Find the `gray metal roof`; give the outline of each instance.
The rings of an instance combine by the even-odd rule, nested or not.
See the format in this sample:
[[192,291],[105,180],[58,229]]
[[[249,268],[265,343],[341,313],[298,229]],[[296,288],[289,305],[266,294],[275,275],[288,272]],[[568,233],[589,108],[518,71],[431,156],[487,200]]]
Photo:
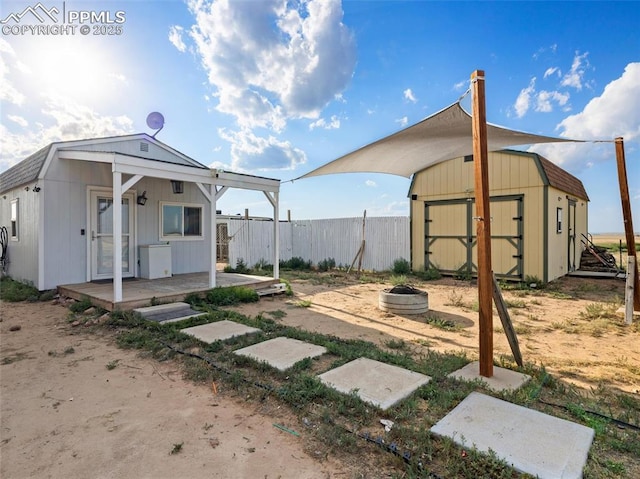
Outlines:
[[0,174],[0,194],[17,187],[36,180],[53,144],[49,144],[7,170]]

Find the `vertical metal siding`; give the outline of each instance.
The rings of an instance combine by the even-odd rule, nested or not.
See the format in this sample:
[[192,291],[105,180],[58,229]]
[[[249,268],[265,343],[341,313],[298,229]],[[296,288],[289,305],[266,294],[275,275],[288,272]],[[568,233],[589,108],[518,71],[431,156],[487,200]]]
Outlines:
[[[332,257],[337,264],[348,267],[353,261],[362,242],[362,218],[339,218],[337,219],[305,220],[279,223],[280,243],[280,260],[287,260],[293,257],[300,257],[315,264]],[[409,260],[409,217],[375,217],[365,219],[365,250],[361,268],[366,270],[377,271],[391,269],[394,261],[399,258]],[[234,267],[240,258],[250,267],[262,260],[272,263],[273,233],[273,222],[267,221],[232,219],[229,223],[229,262]]]

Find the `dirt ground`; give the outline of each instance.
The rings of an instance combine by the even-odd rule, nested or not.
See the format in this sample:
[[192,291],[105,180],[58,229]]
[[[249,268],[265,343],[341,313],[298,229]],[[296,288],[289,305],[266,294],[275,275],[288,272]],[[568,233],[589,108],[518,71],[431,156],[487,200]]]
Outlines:
[[[292,429],[303,427],[284,411],[248,405],[220,390],[184,381],[176,363],[159,363],[117,348],[110,337],[70,325],[66,307],[45,303],[2,303],[0,329],[0,477],[5,478],[71,478],[82,477],[119,478],[197,478],[201,477],[320,478],[383,477],[367,470],[366,464],[317,456],[302,439],[273,426],[279,424]],[[525,362],[544,365],[552,375],[587,389],[602,384],[640,396],[640,328],[637,321],[630,327],[622,326],[622,318],[598,318],[595,313],[609,312],[623,296],[624,280],[567,278],[542,291],[504,291]],[[312,277],[292,281],[295,297],[277,296],[234,308],[249,316],[269,311],[283,311],[280,323],[342,337],[367,340],[383,346],[402,339],[418,349],[427,347],[440,351],[464,351],[471,360],[477,356],[477,314],[474,310],[475,285],[449,278],[415,285],[428,292],[430,312],[421,318],[402,317],[382,312],[377,306],[379,292],[390,284],[370,283],[327,273],[320,279]],[[498,317],[494,316],[495,356],[510,359],[510,351]]]

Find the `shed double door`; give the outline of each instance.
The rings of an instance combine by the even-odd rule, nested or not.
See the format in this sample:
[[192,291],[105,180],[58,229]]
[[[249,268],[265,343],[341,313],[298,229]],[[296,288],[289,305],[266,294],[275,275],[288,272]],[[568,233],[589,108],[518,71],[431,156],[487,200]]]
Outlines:
[[[477,245],[475,211],[475,202],[473,198],[432,201],[425,202],[425,269],[435,268],[446,274],[465,276],[477,276]],[[497,277],[523,280],[523,195],[511,195],[490,198],[491,229],[492,269]]]

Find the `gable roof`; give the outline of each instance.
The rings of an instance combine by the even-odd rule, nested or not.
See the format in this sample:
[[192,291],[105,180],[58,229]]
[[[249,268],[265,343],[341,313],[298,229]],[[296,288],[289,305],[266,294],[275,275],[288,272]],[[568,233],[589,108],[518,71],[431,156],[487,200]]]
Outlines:
[[[43,168],[46,168],[52,149],[56,151],[70,149],[78,151],[82,151],[82,147],[90,144],[101,143],[109,144],[115,141],[132,140],[138,139],[154,143],[179,157],[181,160],[174,163],[197,168],[208,169],[208,167],[189,157],[145,133],[137,134],[108,137],[80,140],[72,140],[68,141],[54,142],[48,145],[29,156],[4,172],[0,173],[0,194],[7,191],[37,180]],[[162,160],[140,156],[140,158],[167,163],[167,160]],[[114,152],[106,148],[102,151],[109,152]]]
[[34,153],[17,164],[0,174],[0,194],[7,191],[33,181],[37,179],[39,174],[53,144],[51,144]]

